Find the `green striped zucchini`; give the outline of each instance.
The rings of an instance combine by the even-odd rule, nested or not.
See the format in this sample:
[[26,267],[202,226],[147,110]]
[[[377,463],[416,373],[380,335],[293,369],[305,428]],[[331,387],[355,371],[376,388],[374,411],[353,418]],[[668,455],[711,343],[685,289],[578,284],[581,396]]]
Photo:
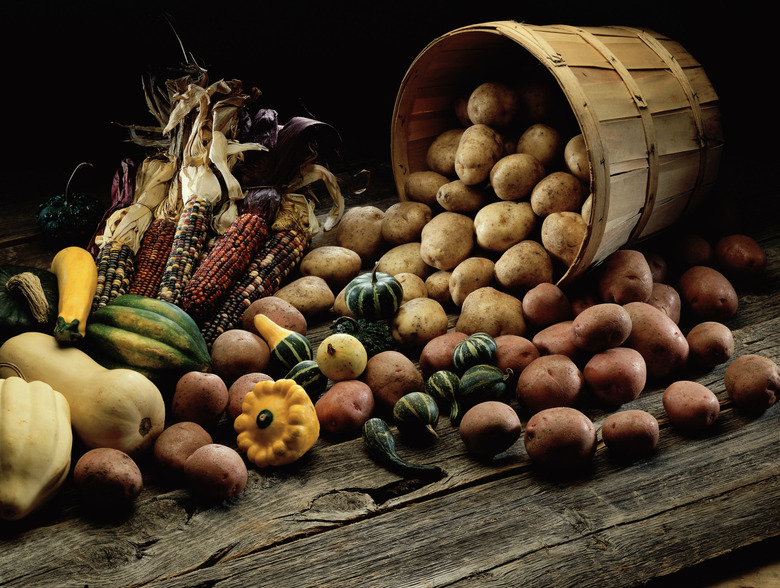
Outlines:
[[353,278],[346,287],[344,292],[346,308],[356,317],[371,320],[382,320],[391,318],[400,307],[403,296],[403,287],[399,280],[390,274],[376,271],[379,264],[375,264],[373,270]]
[[483,364],[489,364],[494,361],[497,351],[497,345],[493,337],[486,333],[479,332],[468,336],[457,344],[453,351],[453,365],[458,371],[463,371],[473,366]]
[[399,430],[406,434],[415,435],[422,433],[427,433],[439,437],[435,430],[439,419],[439,411],[437,402],[433,397],[424,392],[411,392],[402,396],[395,404],[393,410],[394,421]]
[[316,360],[304,360],[294,365],[291,369],[283,378],[293,380],[299,385],[304,388],[312,400],[316,401],[324,392],[328,383],[328,378],[324,376]]

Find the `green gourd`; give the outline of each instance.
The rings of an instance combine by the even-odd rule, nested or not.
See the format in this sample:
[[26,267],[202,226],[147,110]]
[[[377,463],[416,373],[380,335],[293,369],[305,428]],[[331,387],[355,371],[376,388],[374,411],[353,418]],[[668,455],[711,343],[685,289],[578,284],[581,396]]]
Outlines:
[[461,377],[458,399],[464,412],[478,403],[486,401],[508,401],[509,393],[509,384],[514,372],[510,369],[503,371],[494,365],[481,364],[467,369]]
[[430,375],[425,383],[425,392],[433,398],[443,407],[448,409],[451,422],[456,423],[460,421],[461,416],[460,405],[458,399],[460,384],[460,379],[458,375],[449,370],[438,370]]
[[362,437],[369,455],[381,465],[404,477],[423,479],[439,479],[447,474],[441,467],[431,464],[419,464],[407,461],[398,454],[392,431],[386,421],[377,417],[372,417],[365,422],[362,427]]
[[439,438],[435,430],[439,420],[439,409],[436,400],[426,392],[411,392],[402,396],[395,404],[393,410],[393,419],[400,432],[412,435],[429,434]]
[[453,365],[457,371],[463,371],[473,366],[483,364],[489,364],[494,361],[497,351],[497,345],[493,337],[486,333],[473,333],[461,341],[456,345],[453,351]]
[[327,386],[328,380],[321,371],[316,360],[303,360],[292,367],[290,371],[285,375],[283,379],[289,379],[293,380],[299,385],[304,388],[311,399],[315,401],[324,393]]
[[390,274],[377,271],[378,263],[374,267],[372,272],[359,275],[352,279],[346,287],[344,292],[346,308],[356,317],[371,320],[383,320],[391,318],[400,307],[403,296],[403,287],[399,280]]
[[312,345],[305,335],[278,325],[270,318],[263,314],[256,314],[253,320],[255,328],[259,334],[268,344],[271,354],[268,370],[277,376],[289,371],[296,365],[302,361],[314,359]]

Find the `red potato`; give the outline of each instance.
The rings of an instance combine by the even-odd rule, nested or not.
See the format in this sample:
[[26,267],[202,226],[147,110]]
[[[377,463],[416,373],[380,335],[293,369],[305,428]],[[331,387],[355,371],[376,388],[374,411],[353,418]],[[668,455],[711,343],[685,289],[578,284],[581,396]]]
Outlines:
[[676,289],[670,285],[654,281],[650,298],[647,302],[663,311],[678,325],[681,317],[681,301],[680,296]]
[[577,365],[581,365],[588,354],[583,350],[575,345],[572,334],[572,327],[573,321],[569,320],[551,325],[541,330],[533,336],[532,341],[539,351],[540,355],[564,355],[572,359]]
[[240,454],[230,447],[220,444],[212,443],[196,449],[186,460],[184,466],[185,476],[188,486],[200,495],[216,500],[223,500],[239,496],[243,491],[247,483],[248,477],[247,467]]
[[665,258],[658,251],[645,251],[644,254],[650,268],[653,280],[656,283],[665,283],[668,275],[668,266]]
[[270,362],[270,348],[264,339],[257,334],[243,329],[231,329],[220,334],[213,343],[211,349],[212,368],[215,374],[219,375],[228,386],[244,374],[255,372],[263,372]]
[[738,409],[748,413],[761,414],[775,404],[780,396],[780,367],[769,358],[755,354],[742,355],[733,361],[726,370],[724,377],[725,386],[729,397]]
[[73,482],[81,498],[91,506],[118,508],[127,508],[131,506],[143,490],[143,476],[136,462],[128,455],[118,449],[108,448],[96,448],[88,451],[81,456],[74,467],[73,474]]
[[653,283],[652,272],[645,256],[640,251],[626,249],[616,251],[608,256],[598,270],[597,283],[597,290],[602,302],[613,302],[621,305],[631,302],[646,302],[651,296]]
[[223,379],[216,374],[193,371],[185,374],[176,382],[171,408],[171,415],[174,421],[191,421],[199,424],[207,429],[215,426],[226,409],[228,402],[228,389]]
[[283,327],[301,334],[306,335],[308,328],[307,320],[303,314],[294,306],[286,300],[273,296],[266,296],[252,302],[242,315],[240,326],[243,330],[259,335],[254,324],[254,318],[256,314],[263,314],[267,316],[277,324]]
[[732,234],[721,238],[714,247],[714,254],[717,265],[723,273],[731,279],[738,280],[749,280],[762,275],[766,269],[767,255],[758,242],[748,235]]
[[526,292],[522,299],[522,307],[524,316],[528,325],[535,331],[563,321],[570,320],[573,315],[572,305],[567,296],[561,288],[553,283],[546,282],[537,285]]
[[549,408],[563,406],[572,406],[576,404],[583,390],[584,382],[583,374],[570,358],[563,355],[548,355],[540,357],[529,364],[518,377],[515,391],[515,395],[522,409],[530,415]]
[[631,332],[632,327],[631,318],[627,311],[621,305],[614,303],[599,303],[584,310],[575,317],[572,322],[572,342],[576,347],[592,353],[597,353],[606,349],[616,347],[625,342]]
[[622,457],[628,457],[635,458],[650,455],[655,449],[660,438],[659,424],[656,418],[646,411],[633,409],[616,412],[608,416],[602,424],[601,434],[606,447],[612,452]]
[[273,381],[271,376],[261,372],[251,372],[240,377],[232,383],[228,389],[228,404],[226,408],[227,416],[232,422],[242,413],[243,400],[247,393],[251,391],[257,382],[264,381]]
[[680,429],[690,432],[700,432],[712,426],[715,422],[720,412],[720,406],[717,396],[707,387],[697,382],[688,380],[681,380],[673,383],[664,390],[662,397],[663,406],[672,424]]
[[696,325],[691,329],[686,337],[689,345],[689,362],[692,367],[709,370],[729,360],[734,352],[734,339],[731,330],[724,324],[714,321],[705,321]]
[[721,273],[712,267],[699,265],[689,268],[681,276],[679,282],[679,293],[684,306],[698,322],[707,321],[722,321],[733,317],[738,309],[738,296],[731,282]]
[[582,466],[590,463],[596,450],[597,436],[594,424],[585,414],[571,407],[555,407],[538,412],[529,419],[525,430],[524,443],[527,454],[534,463],[551,468],[565,468]]
[[540,357],[540,353],[536,346],[528,339],[524,337],[516,335],[501,335],[494,338],[496,345],[496,355],[493,363],[504,372],[510,368],[517,377],[534,360]]
[[457,331],[452,331],[436,337],[427,343],[421,351],[418,361],[422,374],[426,378],[435,372],[441,370],[448,370],[452,371],[453,367],[452,357],[455,346],[461,341],[467,338],[468,334]]
[[362,426],[373,413],[375,401],[372,390],[366,383],[359,380],[344,380],[337,382],[318,399],[315,404],[315,409],[323,432],[335,437],[353,437],[359,435]]
[[154,461],[162,473],[168,478],[174,480],[184,479],[184,464],[187,458],[198,448],[213,442],[212,436],[198,423],[186,421],[182,421],[171,425],[164,429],[155,442],[153,450]]
[[515,410],[508,404],[498,401],[485,401],[477,404],[466,411],[459,424],[459,434],[469,453],[480,459],[489,459],[509,449],[520,437],[522,433],[522,424]]
[[676,374],[687,365],[689,354],[689,346],[687,340],[673,320],[659,309],[647,303],[641,302],[633,302],[624,305],[632,320],[632,330],[624,346],[637,350],[646,361],[648,379],[662,379]]
[[647,377],[647,372],[644,359],[638,351],[625,347],[615,347],[593,355],[583,368],[583,375],[586,387],[598,402],[610,408],[615,408],[632,401],[639,397],[645,386]]
[[421,373],[409,357],[395,350],[387,350],[370,357],[361,378],[370,388],[374,396],[375,408],[382,412],[391,412],[395,404],[401,397],[410,392],[424,391],[424,380]]
[[700,265],[710,266],[714,264],[715,260],[713,248],[709,241],[700,235],[688,233],[677,236],[673,245],[673,249],[674,254],[671,259],[676,259],[678,264],[685,268]]

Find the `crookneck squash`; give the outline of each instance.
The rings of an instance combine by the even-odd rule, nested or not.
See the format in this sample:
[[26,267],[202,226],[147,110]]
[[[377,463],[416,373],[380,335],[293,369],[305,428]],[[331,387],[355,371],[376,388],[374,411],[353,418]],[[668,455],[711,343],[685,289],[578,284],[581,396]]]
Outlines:
[[28,266],[7,264],[0,266],[0,343],[11,337],[26,331],[52,332],[56,323],[58,311],[58,289],[56,276],[48,270]]

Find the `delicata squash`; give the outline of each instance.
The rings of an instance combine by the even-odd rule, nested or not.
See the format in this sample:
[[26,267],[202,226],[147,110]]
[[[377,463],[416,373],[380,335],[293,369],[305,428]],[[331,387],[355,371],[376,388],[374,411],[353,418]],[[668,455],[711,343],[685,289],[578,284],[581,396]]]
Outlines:
[[0,379],[0,519],[11,520],[21,519],[41,507],[56,494],[69,473],[73,440],[69,406],[64,396],[42,381],[28,382],[16,375],[5,379]]
[[313,403],[304,388],[291,379],[282,379],[275,381],[260,381],[244,398],[241,414],[234,420],[234,429],[238,433],[237,442],[238,448],[247,454],[249,460],[259,467],[278,466],[290,464],[305,454],[315,443],[319,437],[320,425]]

